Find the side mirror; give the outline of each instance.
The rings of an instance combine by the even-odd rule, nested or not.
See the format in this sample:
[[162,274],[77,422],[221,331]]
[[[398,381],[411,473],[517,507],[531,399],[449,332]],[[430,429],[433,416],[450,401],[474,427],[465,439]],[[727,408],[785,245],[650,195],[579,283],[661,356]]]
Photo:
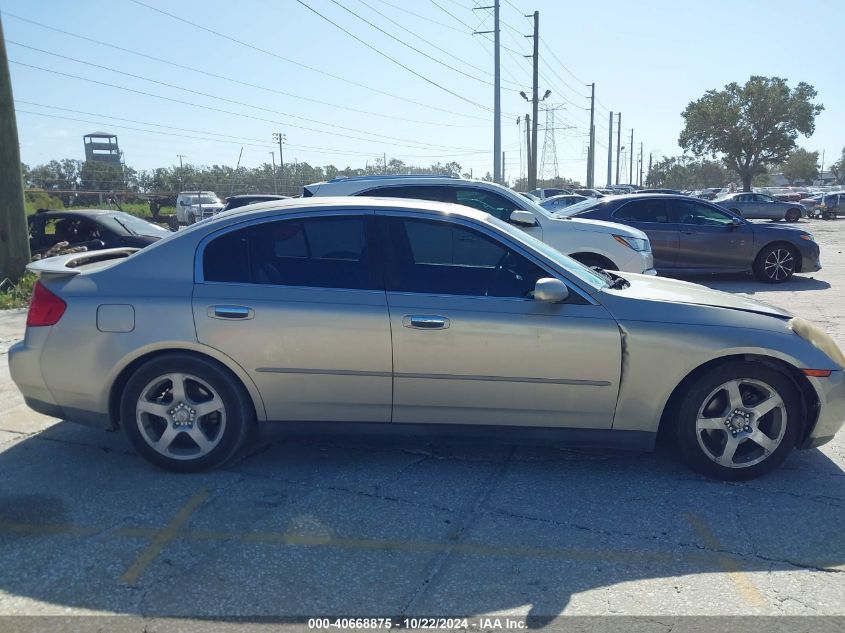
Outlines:
[[534,293],[534,299],[541,302],[558,303],[565,301],[569,295],[569,288],[561,281],[554,278],[540,278],[536,283]]
[[742,220],[736,217],[732,217],[732,227],[737,227],[742,225],[743,224]]
[[536,226],[537,222],[534,214],[528,211],[520,210],[513,210],[509,217],[509,221],[514,224],[522,226]]

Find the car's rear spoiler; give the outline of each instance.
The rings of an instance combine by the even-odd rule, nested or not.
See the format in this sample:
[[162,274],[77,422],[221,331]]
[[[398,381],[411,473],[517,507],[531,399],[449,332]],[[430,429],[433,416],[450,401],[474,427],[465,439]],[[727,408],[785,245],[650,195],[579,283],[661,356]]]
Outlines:
[[[123,259],[140,250],[139,248],[125,247],[90,251],[52,257],[33,262],[27,265],[27,270],[35,273],[40,276],[68,276],[77,275],[82,272],[81,267],[86,267],[84,270],[90,270],[111,265],[116,260]],[[92,267],[87,267],[91,264],[99,264],[102,266]]]

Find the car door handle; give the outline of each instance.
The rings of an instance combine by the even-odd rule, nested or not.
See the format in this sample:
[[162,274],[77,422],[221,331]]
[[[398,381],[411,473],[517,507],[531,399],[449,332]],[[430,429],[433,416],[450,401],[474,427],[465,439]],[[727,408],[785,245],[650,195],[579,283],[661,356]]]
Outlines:
[[232,320],[246,320],[254,318],[254,311],[251,307],[232,305],[219,305],[208,307],[207,315],[212,318]]
[[447,329],[450,325],[450,319],[440,316],[412,315],[406,315],[403,319],[403,326],[409,328],[430,330],[439,329]]

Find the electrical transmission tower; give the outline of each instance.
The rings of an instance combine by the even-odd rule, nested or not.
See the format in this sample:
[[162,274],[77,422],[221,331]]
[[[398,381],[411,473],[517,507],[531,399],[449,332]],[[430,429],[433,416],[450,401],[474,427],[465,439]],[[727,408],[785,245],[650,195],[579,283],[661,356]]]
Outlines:
[[552,177],[556,179],[559,178],[559,169],[557,155],[555,133],[556,128],[555,123],[555,111],[563,107],[550,105],[544,107],[545,115],[545,132],[543,146],[543,150],[540,165],[540,180],[546,179],[546,167],[552,169]]

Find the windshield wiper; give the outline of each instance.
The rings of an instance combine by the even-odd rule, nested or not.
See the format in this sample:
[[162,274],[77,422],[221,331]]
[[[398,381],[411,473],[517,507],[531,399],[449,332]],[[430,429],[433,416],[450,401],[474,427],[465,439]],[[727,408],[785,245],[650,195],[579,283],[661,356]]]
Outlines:
[[592,266],[591,268],[605,279],[611,289],[624,289],[630,286],[628,281],[621,277],[615,277],[603,268],[596,266]]

